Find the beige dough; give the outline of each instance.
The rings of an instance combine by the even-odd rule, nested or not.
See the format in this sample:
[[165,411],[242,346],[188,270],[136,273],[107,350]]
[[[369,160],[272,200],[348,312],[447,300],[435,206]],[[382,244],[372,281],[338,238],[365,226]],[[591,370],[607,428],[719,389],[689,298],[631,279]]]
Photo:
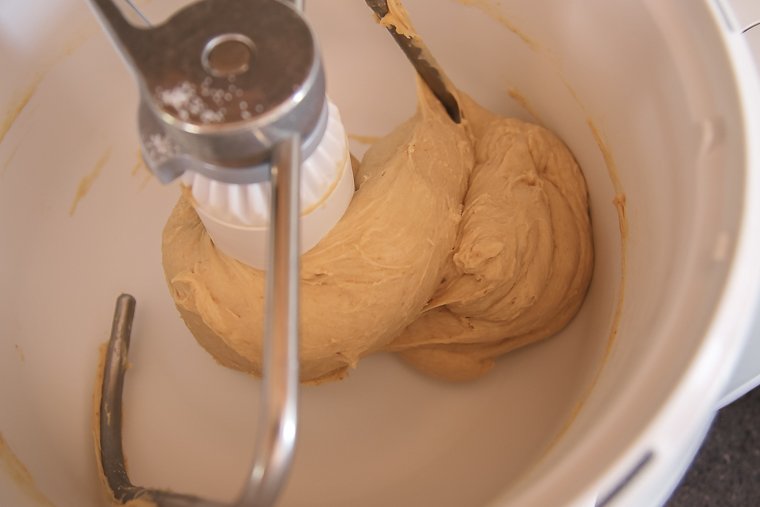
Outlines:
[[[308,382],[340,377],[363,356],[382,349],[418,317],[440,283],[440,277],[456,239],[468,177],[473,165],[473,151],[464,127],[453,125],[435,99],[426,91],[420,94],[420,106],[416,115],[369,149],[356,173],[357,190],[343,218],[317,246],[302,256],[301,315],[301,379]],[[215,249],[187,198],[183,196],[165,227],[163,245],[165,274],[177,306],[198,341],[223,364],[259,375],[261,367],[264,273],[235,261]]]
[[443,280],[424,313],[390,344],[389,350],[397,351],[411,364],[431,375],[454,380],[476,378],[491,368],[494,358],[514,349],[549,336],[562,329],[577,312],[585,296],[593,266],[593,251],[585,181],[572,155],[560,140],[546,129],[514,119],[502,118],[485,111],[466,97],[461,98],[471,131],[476,159],[464,203],[463,217],[454,253],[444,272]]
[[[419,85],[419,106],[415,116],[369,148],[356,173],[357,190],[344,217],[316,247],[302,256],[300,380],[313,383],[340,378],[364,356],[382,350],[398,351],[407,362],[430,375],[453,380],[472,379],[485,373],[500,354],[556,333],[570,321],[583,301],[592,270],[593,256],[585,181],[569,150],[552,133],[538,126],[492,115],[460,93],[464,119],[461,125],[454,124],[427,89]],[[163,262],[169,289],[183,318],[200,344],[225,366],[260,375],[262,353],[264,274],[217,251],[184,193],[168,221],[163,235]]]

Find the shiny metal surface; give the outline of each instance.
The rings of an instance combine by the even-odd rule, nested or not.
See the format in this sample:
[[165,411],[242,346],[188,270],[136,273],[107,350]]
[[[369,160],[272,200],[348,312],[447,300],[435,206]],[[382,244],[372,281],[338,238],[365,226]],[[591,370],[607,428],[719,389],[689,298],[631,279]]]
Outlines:
[[299,140],[297,135],[277,145],[274,153],[271,174],[273,191],[272,212],[274,223],[271,229],[271,261],[267,276],[266,317],[264,333],[264,366],[262,390],[263,400],[251,471],[236,501],[230,504],[211,501],[188,495],[140,487],[131,483],[126,469],[122,445],[121,404],[130,337],[136,302],[132,296],[123,294],[117,299],[112,329],[105,360],[99,421],[100,441],[100,457],[103,475],[116,500],[122,504],[138,498],[150,500],[160,507],[266,507],[274,504],[287,478],[291,465],[296,444],[299,376],[298,351],[299,280],[300,264],[299,258],[300,172]]
[[140,90],[139,126],[144,159],[162,182],[170,181],[182,173],[181,168],[195,170],[213,179],[230,183],[250,183],[264,181],[268,174],[268,162],[274,146],[294,133],[299,134],[304,158],[312,153],[323,135],[327,118],[324,71],[314,35],[295,4],[278,0],[205,0],[182,8],[161,25],[139,27],[130,23],[112,0],[90,0],[91,5],[135,76]]
[[274,153],[271,180],[272,187],[271,216],[275,218],[270,231],[270,263],[267,274],[266,308],[264,342],[263,403],[259,422],[254,463],[249,482],[242,492],[238,506],[272,505],[284,483],[291,466],[296,440],[299,375],[298,344],[299,330],[299,286],[300,264],[299,246],[300,204],[300,165],[299,140],[296,136],[279,144]]
[[[249,183],[270,180],[272,189],[269,266],[267,284],[262,394],[262,406],[251,471],[235,502],[228,504],[172,492],[132,485],[127,472],[122,445],[122,393],[136,300],[126,293],[117,298],[111,335],[105,359],[99,418],[100,460],[103,475],[117,503],[143,498],[161,507],[266,507],[274,504],[290,471],[296,440],[298,402],[300,166],[302,159],[313,151],[325,131],[327,115],[324,75],[312,32],[298,11],[303,8],[303,1],[289,3],[276,0],[205,0],[181,10],[161,26],[139,28],[130,24],[111,0],[90,1],[136,76],[141,94],[138,122],[146,162],[161,182],[169,182],[189,169],[226,183]],[[127,3],[146,24],[147,20],[131,1]]]
[[[456,123],[461,122],[461,112],[455,97],[451,92],[451,85],[430,51],[420,38],[410,38],[398,33],[394,27],[388,26],[388,30],[422,79],[445,108],[450,118]],[[365,0],[367,4],[380,19],[389,13],[388,0]]]

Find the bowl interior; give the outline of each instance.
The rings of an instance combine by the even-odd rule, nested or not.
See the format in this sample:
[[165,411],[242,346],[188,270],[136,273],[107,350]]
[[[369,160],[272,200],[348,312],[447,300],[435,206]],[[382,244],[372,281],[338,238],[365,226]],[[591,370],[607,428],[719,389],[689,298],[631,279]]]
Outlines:
[[[504,357],[487,378],[464,385],[444,384],[421,377],[388,355],[366,358],[345,381],[302,390],[299,450],[281,505],[450,506],[487,504],[540,463],[559,463],[561,452],[588,437],[607,399],[637,378],[649,352],[657,346],[663,321],[673,318],[671,300],[697,270],[688,251],[695,240],[718,233],[721,223],[701,222],[703,200],[717,195],[725,209],[722,224],[738,220],[738,182],[709,175],[701,160],[706,128],[717,131],[719,148],[732,141],[731,116],[694,115],[694,106],[720,84],[693,86],[685,79],[698,70],[680,64],[663,22],[645,3],[553,1],[547,10],[525,0],[500,3],[408,0],[408,7],[419,31],[460,88],[494,111],[538,122],[556,131],[571,148],[585,172],[590,192],[597,259],[591,288],[580,314],[559,336]],[[0,67],[14,69],[0,88],[0,107],[8,108],[7,123],[0,123],[0,295],[0,404],[0,432],[34,477],[38,488],[58,506],[99,506],[100,498],[90,431],[91,405],[99,347],[108,337],[115,298],[121,291],[134,294],[138,302],[125,397],[124,439],[132,482],[220,499],[232,499],[246,477],[255,433],[259,380],[221,368],[196,343],[179,318],[164,283],[160,257],[160,232],[180,190],[154,181],[140,161],[135,128],[137,97],[133,81],[82,1],[60,0],[41,3],[14,0],[0,14]],[[414,74],[398,49],[361,1],[328,0],[309,3],[307,11],[322,46],[330,93],[351,136],[380,136],[414,113]],[[625,305],[616,340],[611,344],[622,274],[619,216],[613,201],[620,189],[625,193],[629,239]],[[151,19],[161,20],[180,2],[139,2]],[[588,410],[582,405],[611,345],[610,365],[596,385]],[[569,440],[560,438],[579,410],[584,424]],[[684,362],[700,343],[690,333],[682,342]],[[355,137],[351,147],[356,154],[367,149]],[[0,498],[12,498],[11,486],[0,490]],[[730,235],[724,241],[727,256],[734,242]],[[723,273],[708,273],[718,287]]]

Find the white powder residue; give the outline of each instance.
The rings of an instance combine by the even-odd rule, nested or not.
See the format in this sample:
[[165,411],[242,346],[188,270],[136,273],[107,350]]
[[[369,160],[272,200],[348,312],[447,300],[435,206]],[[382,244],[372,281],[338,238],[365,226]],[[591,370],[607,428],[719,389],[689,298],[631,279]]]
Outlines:
[[155,89],[155,100],[161,108],[175,110],[178,118],[184,121],[191,121],[202,124],[211,124],[250,119],[254,114],[261,114],[264,110],[264,105],[260,103],[249,104],[246,100],[244,90],[231,82],[225,87],[214,87],[212,79],[207,77],[198,85],[185,81],[170,89],[159,87]]
[[203,97],[211,95],[217,106],[224,97],[225,90],[210,90],[204,82],[200,94],[193,83],[185,81],[171,89],[156,88],[157,102],[165,107],[170,107],[177,111],[179,118],[184,121],[195,119],[204,124],[224,122],[226,112],[225,108],[213,109],[207,104]]
[[155,163],[159,164],[178,153],[178,148],[168,137],[162,134],[153,134],[144,140],[143,144],[147,157]]

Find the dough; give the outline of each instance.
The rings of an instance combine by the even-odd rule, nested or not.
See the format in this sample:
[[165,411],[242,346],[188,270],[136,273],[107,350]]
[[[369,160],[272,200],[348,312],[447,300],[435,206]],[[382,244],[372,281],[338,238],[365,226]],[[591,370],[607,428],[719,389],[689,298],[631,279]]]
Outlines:
[[[368,150],[356,174],[357,190],[343,218],[319,243],[302,257],[301,314],[301,380],[316,381],[340,377],[363,356],[382,349],[420,314],[440,284],[440,277],[455,244],[467,182],[475,158],[466,129],[451,122],[437,100],[427,90],[421,90],[418,113]],[[184,194],[166,225],[163,238],[163,261],[167,281],[180,313],[199,342],[222,364],[259,375],[261,371],[264,287],[264,273],[241,264],[216,250]]]
[[[356,173],[357,190],[344,217],[317,246],[302,256],[300,380],[313,383],[342,378],[363,356],[380,351],[395,351],[419,370],[444,379],[463,380],[482,376],[500,354],[556,333],[570,321],[582,303],[591,275],[593,258],[585,179],[567,147],[545,128],[491,114],[460,93],[464,121],[454,125],[440,104],[423,85],[418,85],[419,106],[415,116],[369,148]],[[181,315],[199,343],[223,365],[261,375],[264,274],[217,251],[193,209],[188,192],[184,192],[168,221],[163,234],[163,264],[169,288]]]
[[454,253],[445,269],[442,283],[423,314],[389,345],[389,349],[400,353],[408,362],[428,374],[452,380],[465,380],[480,376],[493,366],[493,359],[509,351],[549,336],[561,330],[577,312],[584,298],[592,272],[593,253],[586,187],[582,174],[571,153],[558,138],[546,129],[514,119],[502,118],[485,111],[465,96],[460,96],[472,135],[476,160],[464,202],[463,216]]

